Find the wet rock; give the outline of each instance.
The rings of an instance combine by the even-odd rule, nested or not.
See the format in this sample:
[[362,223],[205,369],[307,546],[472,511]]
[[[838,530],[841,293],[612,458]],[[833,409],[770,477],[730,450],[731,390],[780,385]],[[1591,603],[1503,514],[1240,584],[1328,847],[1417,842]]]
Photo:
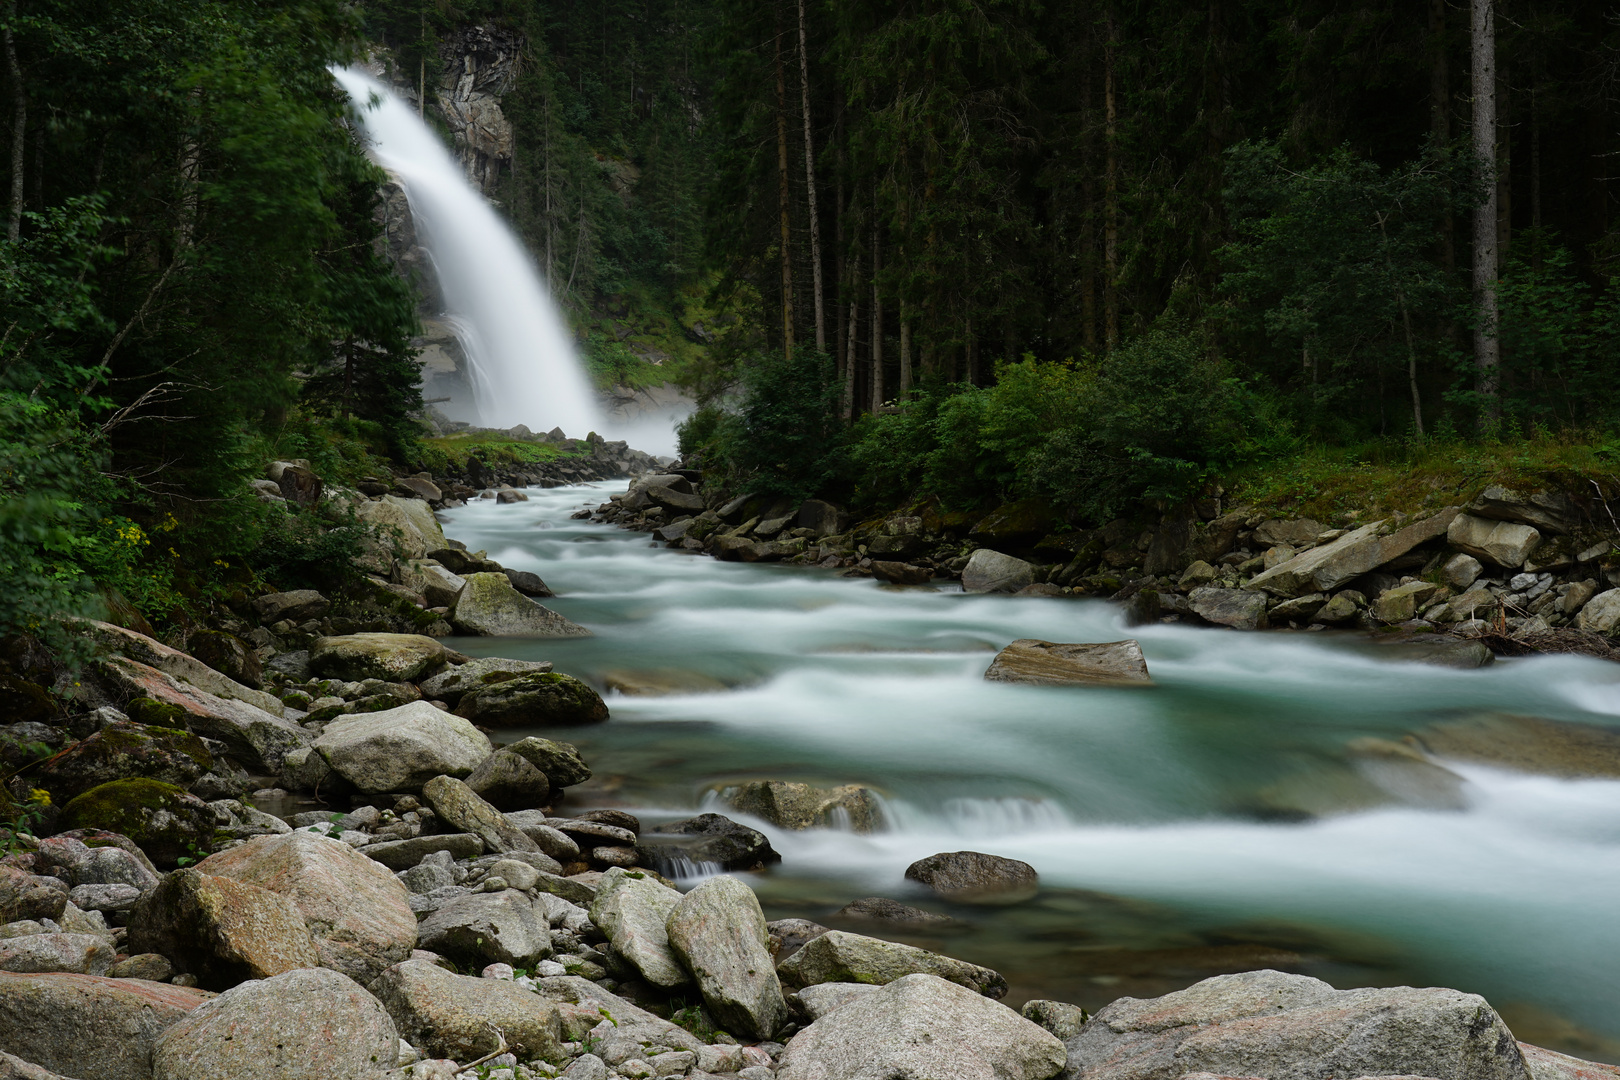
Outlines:
[[999,653],[985,673],[986,681],[1029,683],[1043,685],[1150,685],[1151,679],[1138,642],[1130,639],[1108,643],[1055,643],[1037,639],[1020,639],[1011,643]]
[[187,868],[175,871],[139,904],[129,924],[128,947],[135,952],[157,952],[169,958],[180,971],[195,975],[204,989],[225,989],[245,980],[265,978],[297,968],[318,966],[321,959],[301,913],[290,899],[257,886]]
[[1314,978],[1264,970],[1212,977],[1179,992],[1146,1001],[1125,997],[1104,1008],[1069,1041],[1065,1078],[1128,1076],[1151,1080],[1177,1080],[1191,1072],[1276,1078],[1394,1076],[1423,1076],[1449,1080],[1529,1080],[1529,1072],[1510,1032],[1482,998],[1453,990],[1409,988],[1338,990]]
[[609,719],[609,708],[595,690],[572,676],[554,672],[527,675],[493,684],[465,693],[456,708],[456,713],[481,726],[495,728],[545,726],[572,726],[599,723]]
[[528,969],[552,954],[549,929],[544,913],[538,910],[525,894],[514,889],[464,895],[438,908],[420,926],[421,947],[447,957],[462,965],[478,969],[490,963],[504,963]]
[[720,796],[737,810],[759,817],[780,827],[795,830],[832,826],[863,834],[881,829],[883,819],[880,805],[870,790],[852,784],[832,789],[815,788],[807,784],[776,780],[763,780],[723,789]]
[[985,996],[998,999],[1007,993],[1007,980],[993,970],[911,946],[856,934],[833,930],[811,940],[777,967],[778,974],[785,985],[800,987],[829,982],[854,982],[884,985],[909,974],[928,973],[958,984]]
[[61,804],[99,785],[128,778],[143,777],[184,788],[189,786],[213,765],[213,759],[200,738],[188,732],[144,725],[125,720],[113,722],[45,762],[34,771],[38,783],[52,792],[53,798]]
[[[710,813],[660,826],[643,835],[639,851],[655,861],[672,853],[681,855],[695,863],[712,863],[724,870],[753,870],[780,861],[780,857],[763,834],[717,814]],[[670,851],[655,838],[658,834],[697,837],[696,841],[672,845]]]
[[1067,1040],[1075,1036],[1088,1019],[1088,1014],[1080,1007],[1058,1001],[1037,999],[1026,1002],[1020,1011],[1020,1015],[1043,1028],[1061,1040]]
[[503,572],[514,588],[524,596],[532,598],[548,598],[556,595],[537,574],[531,572],[504,568]]
[[213,995],[202,991],[135,979],[118,979],[72,974],[0,974],[0,1050],[69,1078],[102,1080],[150,1080],[153,1049],[160,1035]]
[[1254,577],[1248,585],[1253,589],[1263,589],[1278,596],[1289,598],[1316,592],[1330,593],[1343,584],[1407,553],[1419,545],[1444,535],[1459,513],[1457,508],[1449,508],[1437,515],[1414,523],[1387,535],[1379,535],[1386,523],[1376,522],[1359,528],[1329,543],[1306,551]]
[[565,788],[583,783],[591,778],[591,772],[575,745],[531,736],[503,748],[523,757],[545,774],[553,788]]
[[667,989],[684,986],[690,979],[671,947],[666,928],[667,921],[683,899],[681,894],[640,873],[615,867],[604,873],[590,908],[590,917],[613,944],[615,953],[634,967],[650,984]]
[[1192,590],[1188,597],[1192,610],[1207,622],[1242,630],[1266,629],[1269,625],[1266,607],[1268,598],[1266,592],[1250,589],[1228,589],[1206,586]]
[[546,805],[550,794],[550,784],[544,773],[522,756],[503,749],[495,751],[478,766],[466,779],[466,784],[473,792],[499,810],[522,810]]
[[479,658],[458,666],[452,666],[420,683],[420,688],[425,698],[441,700],[453,704],[465,693],[495,683],[525,675],[550,672],[554,666],[549,661],[535,662],[511,660],[499,658]]
[[68,902],[68,893],[57,884],[11,866],[0,866],[0,925],[25,920],[58,919]]
[[626,696],[659,697],[686,694],[723,692],[729,688],[723,682],[697,672],[671,669],[647,670],[617,669],[603,672],[602,679],[606,689]]
[[781,1060],[778,1080],[876,1080],[896,1076],[982,1078],[1000,1080],[1045,1080],[1062,1070],[1067,1059],[1063,1042],[1011,1010],[946,981],[927,974],[913,974],[844,1003],[795,1036]]
[[980,548],[973,553],[962,573],[963,591],[972,593],[1016,592],[1034,581],[1033,566],[1026,561],[986,548]]
[[105,975],[116,959],[116,951],[110,941],[98,935],[70,933],[45,933],[0,940],[0,971],[29,973],[62,972],[90,975]]
[[1541,534],[1534,528],[1527,525],[1460,514],[1452,522],[1446,533],[1448,543],[1468,554],[1506,568],[1518,568],[1541,541]]
[[258,837],[201,861],[197,871],[254,885],[286,897],[296,907],[313,938],[322,965],[366,984],[386,967],[408,958],[417,941],[417,925],[404,885],[380,864],[344,843],[305,832],[293,832],[286,835]]
[[384,495],[380,500],[361,500],[353,506],[357,516],[364,522],[393,532],[403,556],[407,558],[423,558],[430,552],[447,547],[442,530],[427,503],[418,499]]
[[778,966],[810,941],[829,932],[829,928],[804,919],[786,919],[767,922],[768,942],[773,959]]
[[787,1007],[769,954],[765,919],[753,890],[732,876],[711,877],[684,896],[667,919],[666,928],[670,949],[692,974],[708,1010],[723,1029],[749,1040],[772,1038],[788,1020]]
[[558,1060],[560,1049],[560,1022],[556,1005],[509,981],[456,975],[427,960],[409,960],[386,970],[369,988],[393,1019],[400,1036],[433,1056],[466,1062],[495,1050],[498,1044],[489,1027],[499,1027],[512,1050],[525,1059]]
[[851,920],[917,926],[944,926],[955,925],[957,921],[949,917],[909,906],[887,898],[870,897],[853,901],[835,913],[835,917]]
[[1595,595],[1580,608],[1576,620],[1576,625],[1578,629],[1609,635],[1620,633],[1620,589],[1612,589]]
[[360,633],[336,637],[317,637],[311,645],[310,668],[319,677],[352,681],[378,679],[387,682],[408,682],[416,679],[446,663],[445,647],[433,638],[412,634]]
[[1440,723],[1417,732],[1417,739],[1431,753],[1442,759],[1455,759],[1564,778],[1620,778],[1620,732],[1604,727],[1531,717],[1496,714]]
[[[498,853],[519,852],[539,853],[538,845],[502,815],[497,809],[481,798],[466,784],[450,776],[442,775],[433,778],[424,785],[421,793],[435,813],[452,828],[479,836],[488,850]],[[551,870],[558,873],[559,866]]]
[[476,835],[464,833],[430,835],[395,841],[374,842],[359,850],[364,856],[394,871],[401,871],[415,866],[427,855],[442,851],[449,853],[454,860],[473,859],[484,852],[483,841]]
[[590,636],[591,632],[518,592],[504,573],[479,572],[466,575],[466,583],[450,613],[450,621],[457,630],[467,634],[489,636],[516,635],[535,637],[567,637]]
[[294,590],[294,591],[270,593],[260,596],[253,601],[254,614],[262,625],[268,626],[280,621],[288,621],[296,624],[323,617],[330,609],[330,601],[316,590]]
[[153,1056],[153,1080],[243,1080],[272,1076],[282,1080],[363,1080],[395,1067],[400,1044],[394,1023],[380,1003],[353,980],[332,970],[308,968],[239,984],[193,1010],[159,1037]]
[[929,888],[940,895],[953,900],[1009,902],[1029,898],[1038,888],[1038,877],[1034,868],[1025,862],[972,851],[935,854],[913,863],[905,871],[905,877]]
[[904,562],[888,560],[874,560],[871,565],[873,576],[879,580],[892,584],[916,586],[927,585],[932,579],[933,575],[931,570]]
[[415,791],[436,775],[466,776],[493,751],[488,739],[463,718],[441,711],[424,700],[381,712],[343,716],[329,723],[314,746],[335,771],[362,792]]
[[61,823],[67,829],[93,828],[115,832],[130,838],[159,866],[171,867],[194,849],[206,849],[211,843],[215,827],[215,814],[205,803],[176,786],[145,778],[132,778],[99,785],[73,799],[64,807]]

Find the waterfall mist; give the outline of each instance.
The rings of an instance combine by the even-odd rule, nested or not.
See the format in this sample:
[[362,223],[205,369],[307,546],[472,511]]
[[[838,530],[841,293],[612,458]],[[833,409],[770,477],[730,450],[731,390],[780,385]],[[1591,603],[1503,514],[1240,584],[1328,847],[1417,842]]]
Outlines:
[[595,394],[575,353],[567,327],[524,248],[481,193],[470,187],[461,167],[414,111],[362,70],[333,69],[334,76],[355,103],[376,160],[398,179],[406,194],[419,235],[434,264],[451,323],[473,370],[468,374],[481,424],[501,428],[523,424],[538,432],[557,427],[576,438],[603,427]]

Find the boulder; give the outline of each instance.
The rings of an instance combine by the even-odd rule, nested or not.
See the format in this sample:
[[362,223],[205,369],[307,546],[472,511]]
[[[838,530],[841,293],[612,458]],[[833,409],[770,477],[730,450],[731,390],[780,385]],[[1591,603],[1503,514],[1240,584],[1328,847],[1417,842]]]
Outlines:
[[524,893],[512,888],[499,891],[474,893],[453,899],[430,914],[420,927],[420,943],[423,948],[447,957],[465,967],[480,969],[490,963],[504,963],[528,969],[552,954],[546,915]]
[[1019,639],[1010,644],[995,657],[984,676],[987,681],[1027,683],[1041,685],[1151,685],[1151,680],[1138,641],[1128,639],[1112,643],[1090,644],[1055,643],[1037,639]]
[[885,985],[909,974],[926,973],[956,983],[986,997],[999,999],[1007,993],[1007,980],[993,970],[908,945],[841,931],[833,930],[810,940],[778,966],[777,971],[784,984],[798,988],[828,982],[853,982]]
[[364,856],[395,872],[406,870],[417,865],[425,856],[442,851],[450,854],[453,860],[476,859],[484,850],[483,841],[477,835],[465,833],[430,835],[394,841],[380,841],[365,845],[360,851]]
[[155,867],[127,837],[98,830],[74,830],[72,834],[60,834],[40,840],[35,858],[36,868],[66,882],[71,886],[114,885],[134,886],[141,894],[156,886],[160,879]]
[[371,1080],[398,1063],[399,1039],[394,1023],[381,1004],[353,980],[334,971],[310,967],[240,984],[197,1007],[161,1035],[153,1053],[153,1080],[256,1080],[265,1076],[283,1080]]
[[888,560],[874,560],[871,565],[873,576],[879,580],[890,584],[915,586],[926,585],[932,580],[933,575],[931,570],[903,562]]
[[700,884],[681,899],[666,921],[667,940],[675,955],[693,975],[706,1008],[723,1030],[752,1041],[772,1038],[787,1021],[787,1008],[768,948],[765,919],[754,891],[732,876],[716,876]]
[[963,591],[970,593],[1016,592],[1034,581],[1033,565],[1023,560],[986,548],[974,551],[962,573]]
[[591,919],[612,942],[615,953],[635,968],[649,983],[667,990],[685,985],[690,978],[670,946],[666,926],[670,916],[683,900],[682,894],[661,884],[645,874],[616,867],[604,872],[598,887],[598,892],[589,909]]
[[1067,1042],[1068,1064],[1063,1076],[1072,1080],[1127,1076],[1144,1080],[1176,1080],[1198,1071],[1227,1076],[1263,1076],[1270,1080],[1314,1080],[1321,1077],[1417,1076],[1448,1080],[1530,1080],[1524,1059],[1506,1026],[1482,998],[1454,990],[1408,988],[1338,990],[1315,978],[1263,970],[1218,976],[1157,999],[1121,998],[1103,1009]]
[[278,836],[261,836],[207,858],[196,866],[199,872],[240,881],[284,896],[295,905],[314,941],[322,965],[366,984],[385,968],[408,958],[417,941],[417,923],[404,885],[382,865],[343,842],[300,831]]
[[905,872],[905,877],[929,888],[943,897],[969,902],[980,900],[1009,901],[1025,899],[1038,889],[1038,877],[1033,867],[1021,861],[970,851],[940,853],[912,863]]
[[1300,622],[1307,623],[1316,618],[1318,614],[1328,603],[1328,597],[1321,593],[1314,593],[1275,603],[1268,612],[1268,623]]
[[700,1051],[706,1045],[683,1028],[660,1018],[615,995],[583,977],[575,976],[553,976],[536,980],[536,991],[546,1000],[576,1005],[600,1017],[612,1016],[612,1021],[602,1020],[596,1026],[595,1037],[602,1038],[605,1033],[626,1038],[638,1046],[653,1044],[689,1051]]
[[876,796],[869,789],[855,785],[845,785],[831,789],[820,789],[807,784],[776,780],[761,780],[723,789],[720,796],[739,811],[756,816],[782,828],[800,830],[815,827],[838,827],[861,834],[871,833],[881,828],[883,821],[881,806]]
[[526,675],[550,672],[554,666],[548,661],[534,662],[492,658],[479,658],[458,666],[452,666],[420,683],[420,688],[425,698],[442,700],[454,704],[463,694],[487,685]]
[[523,810],[545,805],[550,796],[550,784],[544,773],[523,757],[503,748],[491,754],[466,779],[466,784],[473,792],[499,810]]
[[75,887],[70,891],[69,898],[73,905],[85,911],[120,912],[132,910],[142,894],[141,890],[133,886],[120,884],[89,884]]
[[520,852],[539,852],[538,845],[503,816],[501,812],[477,795],[466,783],[445,774],[430,779],[422,788],[423,797],[442,821],[456,830],[479,836],[488,851],[499,853]]
[[494,1051],[499,1046],[490,1026],[500,1029],[512,1050],[525,1060],[540,1058],[556,1061],[561,1053],[559,1012],[555,1004],[508,980],[476,978],[454,974],[428,960],[414,959],[387,969],[369,988],[391,1016],[401,1037],[433,1056],[466,1062]]
[[450,622],[461,633],[485,636],[575,637],[590,636],[591,632],[521,594],[503,573],[479,572],[465,575],[466,584],[459,594],[450,614]]
[[868,897],[852,901],[835,913],[835,917],[850,920],[878,923],[920,926],[930,925],[937,926],[954,925],[957,921],[949,917],[909,906],[887,898],[877,897]]
[[347,681],[377,679],[387,682],[411,682],[445,664],[446,648],[433,638],[414,634],[360,633],[337,637],[317,637],[310,647],[310,669],[316,676]]
[[0,1080],[72,1080],[11,1055],[0,1051]]
[[535,598],[548,598],[556,595],[536,573],[503,567],[503,572],[515,589],[526,597]]
[[354,507],[355,513],[365,524],[379,528],[397,542],[400,554],[407,558],[422,558],[430,552],[447,547],[442,530],[427,503],[421,500],[385,494],[380,500],[361,500]]
[[1468,514],[1459,514],[1451,523],[1446,534],[1447,542],[1465,553],[1505,568],[1519,568],[1540,542],[1542,536],[1533,526],[1479,517]]
[[140,903],[129,923],[128,948],[133,952],[157,952],[170,959],[178,971],[193,973],[205,989],[225,989],[245,980],[265,978],[298,968],[319,966],[320,956],[300,912],[291,899],[257,886],[187,868],[173,872]]
[[572,744],[531,736],[503,748],[523,757],[545,774],[554,789],[578,785],[590,779],[592,774],[576,747]]
[[1373,605],[1373,612],[1376,618],[1385,623],[1399,623],[1414,619],[1425,602],[1437,592],[1437,586],[1420,580],[1384,590]]
[[100,784],[141,776],[183,788],[188,787],[213,765],[213,758],[199,737],[184,731],[144,725],[127,720],[113,722],[51,758],[33,771],[39,785],[48,789],[57,803],[64,803]]
[[[718,814],[708,813],[657,827],[641,837],[642,845],[637,851],[656,862],[676,855],[698,864],[712,864],[722,870],[754,870],[780,861],[780,857],[763,834]],[[668,845],[659,843],[654,837],[659,834],[689,836],[699,839]]]
[[151,1080],[154,1047],[161,1034],[211,997],[207,992],[137,979],[118,979],[76,974],[0,974],[0,1050],[59,1074],[83,1080]]
[[279,477],[273,477],[284,499],[289,502],[307,509],[313,508],[319,504],[324,488],[324,482],[309,468],[303,465],[288,464],[281,469]]
[[1254,577],[1248,586],[1287,598],[1318,592],[1330,593],[1346,582],[1407,553],[1417,546],[1444,535],[1459,511],[1454,507],[1381,536],[1385,523],[1377,522],[1358,528],[1327,544],[1306,551]]
[[912,974],[890,982],[880,990],[855,996],[794,1036],[780,1062],[777,1080],[888,1080],[895,1077],[932,1077],[966,1080],[1046,1080],[1062,1071],[1067,1056],[1062,1041],[1010,1009],[930,974]]
[[1620,1076],[1620,1067],[1587,1061],[1529,1044],[1520,1041],[1518,1046],[1526,1061],[1532,1080],[1617,1080]]
[[105,975],[116,959],[116,950],[109,939],[98,935],[75,933],[43,933],[0,940],[0,971],[33,973],[64,972],[88,975]]
[[609,718],[609,708],[595,690],[572,676],[553,672],[526,675],[490,684],[464,694],[456,707],[456,713],[483,727],[575,726],[603,722]]
[[10,866],[0,865],[0,925],[27,920],[58,919],[68,903],[68,894],[59,884]]
[[790,1000],[790,1006],[813,1022],[820,1019],[835,1009],[862,995],[876,992],[881,988],[877,985],[856,983],[824,983],[802,988],[794,993]]
[[316,590],[294,590],[264,594],[253,601],[253,611],[261,624],[268,626],[280,621],[285,621],[298,624],[311,620],[317,620],[326,615],[330,609],[330,601]]
[[362,792],[416,791],[436,775],[466,776],[493,751],[488,739],[463,718],[441,711],[424,700],[380,712],[342,716],[328,724],[314,746],[336,772]]
[[1267,593],[1251,589],[1228,589],[1205,586],[1191,591],[1188,596],[1192,611],[1208,622],[1241,630],[1266,629],[1269,625],[1267,613]]
[[842,515],[834,505],[818,499],[808,499],[799,508],[796,523],[797,527],[810,529],[818,537],[834,535],[842,531]]
[[284,706],[274,695],[243,683],[192,656],[163,644],[146,635],[109,623],[92,620],[78,620],[73,625],[110,652],[157,670],[213,697],[243,702],[279,717],[284,715]]
[[1483,564],[1477,559],[1470,555],[1460,553],[1451,557],[1442,567],[1441,574],[1446,584],[1458,592],[1467,591],[1483,573]]
[[187,647],[195,658],[238,684],[255,689],[262,689],[263,664],[254,648],[239,637],[223,631],[201,629],[192,631],[187,638]]
[[1038,999],[1027,1001],[1021,1009],[1020,1015],[1043,1028],[1061,1040],[1067,1040],[1077,1034],[1089,1018],[1084,1009],[1064,1002]]
[[284,708],[278,700],[273,712],[242,700],[219,697],[148,665],[122,657],[110,657],[96,664],[97,675],[117,700],[128,702],[141,697],[165,706],[163,726],[183,726],[193,733],[223,743],[229,755],[251,770],[272,774],[279,771],[287,753],[310,745],[310,734],[280,714]]
[[1467,506],[1467,512],[1476,517],[1522,523],[1536,527],[1542,531],[1560,535],[1572,533],[1579,526],[1579,514],[1571,500],[1561,492],[1536,491],[1527,496],[1501,485],[1489,485]]
[[1272,519],[1262,522],[1254,531],[1254,542],[1264,546],[1288,545],[1297,548],[1314,544],[1326,527],[1320,523],[1307,518],[1288,520]]
[[1576,618],[1576,625],[1579,629],[1609,635],[1614,635],[1620,632],[1620,589],[1612,589],[1595,595],[1582,605]]
[[172,867],[192,850],[210,846],[215,828],[215,815],[205,802],[175,786],[142,777],[104,783],[75,797],[63,809],[61,824],[64,829],[94,828],[119,833],[131,839],[157,866]]

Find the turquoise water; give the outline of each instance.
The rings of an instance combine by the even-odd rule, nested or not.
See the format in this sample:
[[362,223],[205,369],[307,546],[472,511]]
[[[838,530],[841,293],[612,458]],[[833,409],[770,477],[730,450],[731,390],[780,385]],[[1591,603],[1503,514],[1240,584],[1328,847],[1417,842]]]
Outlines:
[[[514,568],[537,571],[560,595],[548,605],[595,631],[585,640],[451,639],[449,645],[473,655],[547,660],[601,688],[614,671],[698,673],[725,689],[667,697],[607,696],[614,719],[595,728],[546,732],[579,743],[597,775],[568,805],[623,805],[653,822],[716,806],[710,789],[729,780],[767,778],[868,785],[882,793],[890,828],[866,837],[831,829],[792,833],[753,820],[784,856],[781,865],[752,878],[770,917],[828,918],[849,899],[880,894],[956,915],[959,927],[910,940],[1001,969],[1014,987],[1008,1000],[1051,995],[1095,1008],[1124,993],[1159,994],[1223,970],[1282,965],[1346,985],[1448,985],[1485,994],[1525,1039],[1610,1059],[1620,1056],[1620,920],[1620,781],[1565,781],[1457,763],[1464,808],[1437,810],[1395,802],[1312,818],[1293,812],[1298,803],[1329,805],[1357,775],[1346,744],[1365,737],[1394,740],[1438,721],[1498,711],[1620,726],[1620,667],[1578,657],[1532,658],[1472,672],[1433,667],[1349,635],[1239,633],[1174,625],[1127,628],[1104,602],[966,596],[953,589],[899,589],[814,569],[721,563],[567,515],[621,486],[532,490],[527,504],[476,503],[449,513],[446,533]],[[1152,690],[1039,688],[983,682],[992,653],[1016,638],[1103,641],[1138,637],[1157,685]],[[966,848],[1027,860],[1041,873],[1042,896],[1011,909],[953,907],[910,892],[902,872],[917,857]]]

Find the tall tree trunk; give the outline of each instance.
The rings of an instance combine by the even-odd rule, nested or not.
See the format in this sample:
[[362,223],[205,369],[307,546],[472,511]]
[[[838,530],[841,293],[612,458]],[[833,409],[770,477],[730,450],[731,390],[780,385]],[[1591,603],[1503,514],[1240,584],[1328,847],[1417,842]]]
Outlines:
[[[192,246],[197,220],[200,210],[200,143],[189,135],[183,140],[178,166],[180,181],[180,197],[178,203],[177,248],[183,250]],[[189,93],[190,104],[196,111],[196,123],[201,124],[200,109],[201,89],[195,86]]]
[[913,385],[913,376],[911,346],[910,313],[907,301],[903,297],[900,302],[899,351],[899,393],[903,404]]
[[790,212],[790,191],[789,187],[785,73],[782,52],[782,36],[781,1],[775,3],[776,29],[774,56],[777,107],[776,114],[779,188],[780,244],[783,337],[785,354],[791,359],[794,347]]
[[[871,413],[876,416],[880,411],[884,399],[883,342],[883,308],[879,282],[882,265],[879,227],[874,213],[872,233],[872,295],[871,350],[872,367],[871,384]],[[876,202],[874,191],[874,207]]]
[[1120,335],[1120,318],[1117,282],[1118,268],[1119,213],[1118,196],[1118,139],[1116,77],[1118,29],[1111,7],[1106,19],[1105,74],[1105,241],[1104,245],[1105,267],[1104,294],[1105,322],[1105,346],[1110,352],[1118,346]]
[[843,388],[841,396],[841,417],[847,422],[853,420],[855,399],[857,358],[857,340],[860,257],[857,250],[851,270],[847,328],[846,359],[843,375]]
[[821,251],[810,99],[810,88],[808,74],[805,0],[798,0],[799,59],[804,137],[812,276],[815,338],[817,351],[826,352],[822,255]]
[[1493,431],[1500,421],[1499,382],[1499,319],[1497,303],[1498,254],[1497,249],[1497,193],[1495,173],[1496,138],[1494,0],[1471,0],[1471,33],[1472,145],[1477,177],[1484,192],[1484,200],[1474,209],[1474,243],[1472,280],[1475,306],[1474,354],[1477,378],[1475,387],[1482,400],[1481,431]]
[[1397,280],[1387,232],[1387,217],[1380,213],[1378,220],[1386,261],[1386,270],[1401,313],[1408,358],[1408,379],[1412,405],[1415,434],[1421,438],[1425,435],[1420,391],[1417,374],[1418,361],[1411,315],[1404,293]]
[[[835,85],[835,118],[834,122],[835,168],[835,279],[840,290],[839,299],[843,298],[843,286],[846,281],[845,272],[845,196],[844,179],[846,160],[843,134],[844,106],[841,88]],[[842,323],[834,327],[837,370],[838,375],[841,380],[847,363],[846,338]],[[834,303],[835,316],[844,309],[842,303]]]
[[1533,85],[1531,93],[1531,175],[1530,179],[1531,225],[1534,235],[1532,243],[1532,261],[1539,270],[1541,263],[1542,194],[1541,189],[1541,140],[1540,119],[1537,88]]
[[1497,89],[1496,102],[1497,160],[1496,167],[1498,267],[1505,265],[1510,258],[1512,237],[1512,97],[1507,68],[1499,65],[1497,73]]
[[27,115],[27,97],[11,25],[16,19],[16,0],[10,0],[6,8],[7,25],[3,35],[10,85],[14,101],[13,123],[11,146],[11,182],[8,224],[8,239],[15,244],[20,239],[20,225],[24,202],[24,186]]

